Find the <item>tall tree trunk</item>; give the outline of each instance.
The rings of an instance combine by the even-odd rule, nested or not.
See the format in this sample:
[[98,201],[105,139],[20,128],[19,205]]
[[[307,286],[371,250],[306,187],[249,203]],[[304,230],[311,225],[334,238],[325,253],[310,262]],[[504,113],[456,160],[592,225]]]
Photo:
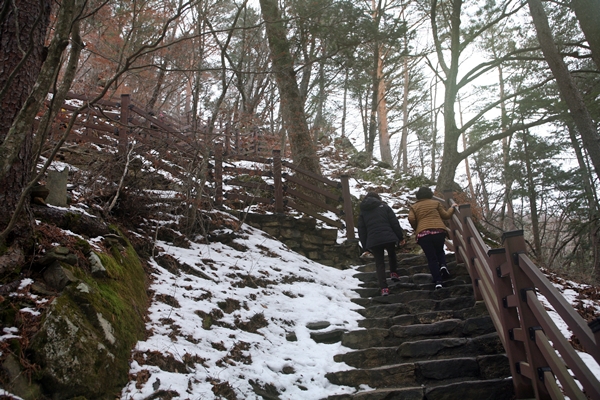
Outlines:
[[[371,83],[372,91],[371,104],[368,125],[368,130],[366,150],[367,151],[368,159],[371,160],[373,155],[375,140],[377,133],[377,114],[379,98],[379,75],[380,45],[376,39],[372,46],[373,46]],[[376,1],[377,0],[372,0],[372,11],[373,25],[376,30],[378,30],[381,17],[381,11],[382,0]]]
[[[510,155],[510,141],[511,137],[504,137],[502,140],[503,167],[504,195],[504,203],[502,209],[502,222],[504,231],[509,231],[516,230],[514,211],[512,199],[512,186],[513,180],[506,174],[509,169]],[[504,100],[500,103],[501,113],[501,127],[503,133],[507,130],[507,118],[506,105]],[[505,90],[502,65],[498,67],[499,80],[500,98],[504,99],[505,95]]]
[[[32,159],[31,152],[33,129],[32,124],[22,126],[20,131],[16,131],[14,125],[18,115],[29,101],[32,107],[35,99],[30,96],[41,69],[45,56],[44,42],[49,19],[52,1],[46,0],[2,0],[0,6],[3,14],[0,23],[0,92],[0,160],[1,164],[0,181],[0,231],[6,227],[18,203],[22,190],[27,183]],[[17,236],[27,236],[27,225],[22,225],[16,230],[25,229],[20,232],[16,232]]]
[[591,176],[576,134],[576,130],[572,121],[568,125],[570,137],[578,161],[579,167],[583,172],[584,176],[583,183],[584,191],[589,210],[590,232],[589,238],[592,248],[593,258],[592,256],[595,282],[600,282],[600,211],[598,198],[594,189],[593,182],[590,180]]
[[531,226],[533,237],[533,249],[539,262],[542,258],[539,220],[537,205],[537,198],[530,156],[528,146],[528,134],[525,130],[523,133],[523,139],[525,159],[526,169],[527,188],[531,217]]
[[435,86],[434,84],[434,89],[430,91],[430,105],[431,113],[433,114],[431,130],[431,180],[435,182],[435,178],[437,170],[436,156],[437,150],[437,130],[438,116],[439,114],[436,110],[437,86],[437,77]]
[[432,30],[437,52],[445,75],[444,86],[445,89],[443,110],[444,118],[444,134],[443,155],[439,171],[437,175],[437,191],[443,191],[449,189],[453,189],[455,186],[454,178],[456,169],[460,162],[457,146],[460,135],[460,132],[457,127],[455,117],[455,106],[458,90],[457,80],[459,64],[459,59],[461,50],[460,37],[461,12],[463,0],[456,0],[452,2],[452,10],[449,21],[450,25],[450,66],[444,62],[443,53],[437,31],[436,17],[437,13],[437,1],[433,0],[431,8]]
[[[402,115],[403,120],[401,137],[400,146],[400,153],[402,160],[401,166],[401,170],[404,174],[408,172],[408,151],[407,147],[408,137],[408,115],[409,117],[408,108],[409,80],[408,58],[409,57],[405,56],[403,62],[404,73],[403,92]],[[408,40],[405,36],[405,46],[407,47],[406,41]]]
[[348,90],[349,72],[349,68],[347,67],[345,71],[344,83],[343,100],[343,104],[341,124],[341,136],[343,139],[346,135],[346,130],[347,108],[347,96]]
[[367,151],[368,159],[371,160],[373,156],[375,139],[377,132],[377,114],[379,95],[379,81],[377,72],[377,68],[379,57],[379,45],[374,44],[375,49],[373,57],[374,61],[372,77],[372,92],[371,103],[368,122]]
[[265,22],[267,39],[269,43],[273,68],[280,94],[283,119],[288,134],[294,163],[303,168],[320,175],[320,169],[319,160],[312,142],[303,106],[303,100],[300,94],[293,65],[293,61],[290,51],[290,46],[286,36],[286,30],[280,15],[276,0],[260,0],[261,13]]
[[[470,169],[468,157],[465,157],[464,161],[465,165],[465,170],[468,184],[469,192],[472,199],[476,198]],[[458,103],[461,126],[463,125],[463,116],[460,98],[458,98]],[[468,146],[466,132],[463,132],[462,137],[463,145],[463,149],[466,149]],[[484,184],[482,181],[482,185]],[[488,211],[490,210],[486,210],[486,212]]]
[[146,107],[146,111],[150,112],[154,112],[158,98],[162,89],[162,85],[163,85],[166,73],[167,62],[166,59],[163,59],[161,67],[158,72],[155,85],[151,96]]
[[[317,115],[316,113],[313,129],[314,143],[317,144],[319,140],[323,138],[326,133],[326,126],[324,112],[325,104],[327,97],[325,85],[325,61],[321,60],[319,63],[318,85],[319,89],[317,100]],[[325,50],[323,48],[323,53]]]
[[547,16],[540,0],[528,0],[530,11],[536,30],[538,39],[545,58],[555,78],[562,97],[567,105],[574,120],[574,122],[582,138],[583,144],[592,162],[597,178],[600,178],[600,139],[594,122],[580,92],[576,86],[569,71],[554,42],[549,25]]
[[600,0],[571,0],[571,6],[574,11],[579,22],[582,30],[590,47],[592,54],[592,58],[599,69],[600,69]]
[[380,52],[377,71],[379,84],[378,91],[378,108],[377,108],[379,132],[381,161],[387,163],[391,166],[393,166],[393,160],[391,150],[388,126],[388,118],[386,97],[385,80],[383,76],[383,60]]

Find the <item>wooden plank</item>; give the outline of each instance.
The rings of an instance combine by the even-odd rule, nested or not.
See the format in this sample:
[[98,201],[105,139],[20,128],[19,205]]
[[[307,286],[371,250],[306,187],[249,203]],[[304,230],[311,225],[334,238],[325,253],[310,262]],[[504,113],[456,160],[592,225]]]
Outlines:
[[177,128],[179,127],[172,127],[145,111],[134,105],[130,106],[130,108],[133,112],[141,116],[150,122],[154,124],[164,130],[175,135],[181,135]]
[[[80,100],[86,102],[92,102],[96,96],[88,96],[84,95],[76,94],[72,92],[69,92],[66,97],[67,99],[71,99]],[[91,104],[94,104],[112,107],[117,108],[118,106],[118,102],[111,101],[102,99],[98,99]]]
[[244,174],[252,176],[264,176],[268,177],[272,176],[272,172],[270,171],[263,171],[255,169],[251,169],[239,167],[225,167],[223,168],[224,172],[233,173],[237,174],[238,175],[244,175]]
[[296,197],[302,199],[311,203],[323,209],[331,211],[339,215],[340,211],[336,208],[328,204],[296,190],[288,188],[284,188],[285,193],[287,193]]
[[224,182],[225,184],[256,189],[273,191],[274,189],[273,185],[270,185],[266,183],[250,182],[245,182],[233,179],[229,179],[231,180],[225,180]]
[[[120,114],[115,112],[110,112],[104,111],[102,112],[94,108],[88,107],[85,111],[80,113],[78,117],[84,117],[91,114],[92,115],[109,120],[109,121],[118,122]],[[79,108],[68,104],[64,104],[60,107],[69,111],[75,111]]]
[[240,200],[244,201],[249,202],[252,204],[256,204],[260,203],[265,204],[272,204],[274,201],[274,199],[255,196],[244,195],[236,193],[225,193],[223,196],[229,200]]
[[302,186],[316,193],[320,194],[329,198],[336,201],[340,202],[344,201],[342,200],[339,195],[334,194],[315,185],[310,184],[295,176],[292,176],[288,174],[282,174],[286,181],[292,182]]
[[236,154],[231,154],[233,155],[229,155],[225,158],[228,160],[243,161],[247,161],[260,163],[265,164],[271,164],[273,159],[257,156],[248,155]]
[[68,134],[68,141],[81,142],[92,143],[100,145],[115,146],[117,142],[103,138],[103,136],[99,137],[92,136],[88,135],[74,134]]
[[316,180],[329,185],[335,188],[341,189],[341,182],[333,181],[307,170],[301,168],[292,163],[282,160],[282,165],[309,177]]
[[288,199],[287,201],[287,205],[295,209],[322,221],[329,225],[342,229],[345,227],[344,223],[340,221],[336,221],[323,216],[309,209],[299,205]]

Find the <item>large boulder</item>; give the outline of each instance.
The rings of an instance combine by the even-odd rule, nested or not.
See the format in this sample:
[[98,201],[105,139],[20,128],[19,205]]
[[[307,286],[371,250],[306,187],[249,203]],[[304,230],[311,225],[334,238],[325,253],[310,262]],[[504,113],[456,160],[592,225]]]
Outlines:
[[105,241],[111,253],[96,253],[106,270],[106,276],[94,276],[88,271],[62,262],[61,268],[70,271],[76,279],[67,285],[52,302],[44,317],[39,330],[34,337],[29,348],[35,361],[40,367],[36,380],[44,392],[55,399],[64,399],[82,396],[87,399],[114,399],[128,380],[130,352],[136,342],[144,337],[145,326],[143,316],[147,307],[146,276],[140,260],[129,243],[125,247],[120,241]]

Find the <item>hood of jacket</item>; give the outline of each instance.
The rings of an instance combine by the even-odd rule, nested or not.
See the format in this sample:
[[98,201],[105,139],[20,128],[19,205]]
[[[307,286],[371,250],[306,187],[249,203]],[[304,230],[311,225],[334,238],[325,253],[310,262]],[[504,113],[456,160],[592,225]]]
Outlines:
[[364,198],[360,205],[360,209],[363,211],[371,210],[375,208],[376,208],[382,204],[382,201],[374,197],[367,197],[365,198]]

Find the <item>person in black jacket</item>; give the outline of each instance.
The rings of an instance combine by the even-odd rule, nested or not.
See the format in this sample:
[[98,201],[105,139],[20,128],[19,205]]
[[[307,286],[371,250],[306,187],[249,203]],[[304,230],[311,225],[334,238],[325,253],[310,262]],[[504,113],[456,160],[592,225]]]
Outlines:
[[358,232],[360,241],[363,249],[368,250],[372,253],[375,259],[376,271],[378,283],[381,289],[381,295],[385,296],[389,294],[389,290],[386,279],[385,272],[385,267],[384,250],[387,251],[390,267],[390,276],[392,280],[398,281],[397,268],[397,262],[395,250],[396,245],[404,240],[404,233],[393,210],[386,204],[382,201],[380,196],[374,192],[369,192],[362,201],[360,205],[360,214],[358,220]]

